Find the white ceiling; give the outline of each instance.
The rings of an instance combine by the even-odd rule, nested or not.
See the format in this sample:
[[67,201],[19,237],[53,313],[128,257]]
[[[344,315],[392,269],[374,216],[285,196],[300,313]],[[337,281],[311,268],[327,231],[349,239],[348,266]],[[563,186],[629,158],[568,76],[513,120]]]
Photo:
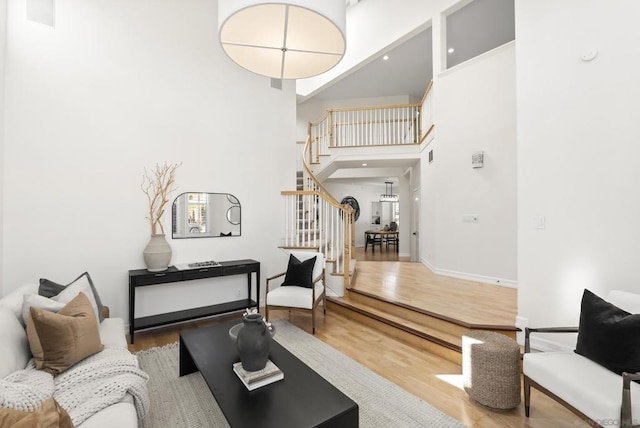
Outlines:
[[[432,48],[432,29],[428,28],[400,44],[382,51],[377,56],[348,75],[337,78],[332,85],[303,101],[314,100],[334,100],[407,95],[418,98],[422,97],[433,75]],[[454,65],[473,57],[487,50],[514,39],[514,0],[474,0],[460,9],[453,11],[447,18],[446,49],[454,48],[454,52],[447,53],[448,61]],[[359,0],[346,0],[348,5],[355,3]],[[390,56],[386,62],[381,58],[385,55]]]
[[[406,95],[421,98],[432,77],[432,46],[431,27],[394,48],[380,53],[378,57],[362,67],[306,100],[331,100]],[[384,55],[388,55],[388,60],[382,60]]]

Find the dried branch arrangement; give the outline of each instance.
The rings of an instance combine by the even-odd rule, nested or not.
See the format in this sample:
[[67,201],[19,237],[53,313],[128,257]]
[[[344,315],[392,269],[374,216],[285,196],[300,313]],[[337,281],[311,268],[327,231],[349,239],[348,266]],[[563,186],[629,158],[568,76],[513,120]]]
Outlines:
[[152,235],[156,235],[158,226],[161,234],[164,234],[164,228],[162,222],[162,218],[165,207],[169,200],[168,195],[175,190],[174,184],[175,180],[175,171],[183,163],[167,164],[166,161],[163,165],[157,164],[150,172],[145,168],[142,180],[141,188],[143,192],[147,197],[149,206],[149,214],[147,218],[150,222]]

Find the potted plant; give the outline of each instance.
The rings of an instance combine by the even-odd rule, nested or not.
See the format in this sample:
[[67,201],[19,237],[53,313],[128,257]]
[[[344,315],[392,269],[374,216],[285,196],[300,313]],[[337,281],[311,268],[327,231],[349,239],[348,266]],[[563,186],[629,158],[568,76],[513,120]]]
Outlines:
[[147,197],[149,210],[147,218],[150,222],[151,232],[151,238],[143,252],[144,260],[148,271],[153,272],[159,272],[167,269],[171,259],[172,252],[171,248],[166,240],[162,220],[165,207],[169,200],[169,194],[175,190],[174,184],[175,180],[175,171],[183,163],[167,164],[166,161],[163,165],[157,164],[150,172],[145,168],[142,180],[141,188],[143,192]]

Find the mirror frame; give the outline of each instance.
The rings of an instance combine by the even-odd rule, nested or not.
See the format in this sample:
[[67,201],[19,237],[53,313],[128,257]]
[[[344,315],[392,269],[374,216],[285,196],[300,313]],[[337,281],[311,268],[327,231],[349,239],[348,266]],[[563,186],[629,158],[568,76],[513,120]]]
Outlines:
[[[233,237],[242,236],[242,231],[241,227],[242,211],[241,204],[236,196],[228,193],[202,192],[183,192],[174,199],[172,206],[172,239],[195,239],[202,238]],[[188,220],[184,219],[189,216],[187,212],[189,203],[188,196],[193,194],[202,195],[207,195],[207,205],[210,209],[205,216],[211,219],[210,215],[215,214],[215,223],[221,228],[220,224],[223,222],[231,226],[231,230],[213,230],[213,233],[200,233],[198,227],[198,233],[192,232],[188,226]],[[180,223],[187,221],[187,226],[182,233],[178,233]],[[214,205],[210,205],[208,196],[219,196]],[[184,213],[178,213],[179,200],[184,206]],[[233,221],[232,213],[237,210],[237,222]],[[213,207],[217,207],[224,202],[220,209],[213,212]]]
[[[228,222],[233,225],[240,225],[241,223],[241,209],[239,204],[235,204],[228,208],[226,213],[226,217]],[[236,220],[234,214],[237,210],[237,216],[238,218]]]

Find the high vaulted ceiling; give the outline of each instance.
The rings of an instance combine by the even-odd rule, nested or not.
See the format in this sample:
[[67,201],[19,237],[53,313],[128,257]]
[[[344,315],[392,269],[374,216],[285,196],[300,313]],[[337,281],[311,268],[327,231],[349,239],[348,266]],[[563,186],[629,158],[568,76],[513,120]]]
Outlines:
[[[422,97],[432,77],[432,46],[431,27],[396,47],[383,52],[375,59],[309,99],[322,100],[348,99],[404,95],[413,96],[417,98]],[[384,60],[385,55],[388,59]]]
[[[383,50],[360,67],[338,78],[329,86],[303,101],[314,100],[335,100],[393,96],[409,96],[420,98],[423,94],[433,76],[432,45],[432,29],[428,28],[398,45]],[[512,40],[514,36],[514,0],[475,0],[450,14],[447,20],[446,48],[448,62],[455,65],[492,48]],[[348,5],[357,3],[359,0],[347,0]],[[384,55],[388,55],[388,60],[383,60]]]

